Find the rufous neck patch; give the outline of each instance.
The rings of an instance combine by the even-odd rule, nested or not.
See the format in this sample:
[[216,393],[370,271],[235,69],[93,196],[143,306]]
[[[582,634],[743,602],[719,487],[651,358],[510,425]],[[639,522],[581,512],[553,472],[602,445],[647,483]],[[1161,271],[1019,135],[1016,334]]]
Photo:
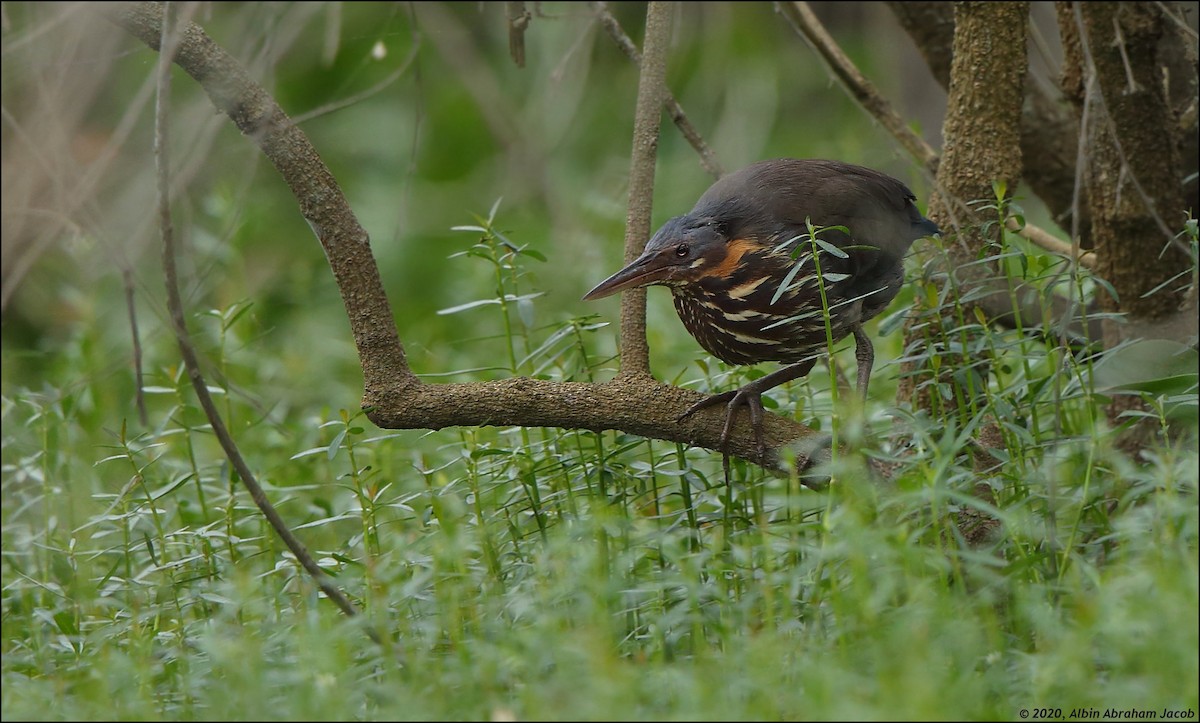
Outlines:
[[737,238],[728,242],[724,258],[709,274],[723,278],[728,278],[733,274],[745,253],[755,250],[759,246],[756,242],[743,238]]

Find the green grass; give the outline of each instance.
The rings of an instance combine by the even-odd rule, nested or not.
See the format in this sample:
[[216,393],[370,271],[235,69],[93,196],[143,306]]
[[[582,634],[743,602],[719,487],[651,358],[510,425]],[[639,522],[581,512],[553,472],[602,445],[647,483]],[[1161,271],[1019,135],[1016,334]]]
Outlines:
[[[176,365],[173,341],[152,325],[146,336],[150,421],[136,423],[119,324],[90,325],[42,350],[4,348],[3,712],[5,719],[194,719],[317,718],[584,719],[1017,718],[1021,709],[1062,708],[1197,709],[1197,456],[1194,424],[1158,420],[1176,434],[1136,463],[1117,451],[1091,383],[1091,361],[1074,361],[1040,338],[976,326],[960,339],[998,358],[977,404],[939,421],[882,405],[893,370],[878,371],[876,395],[865,411],[831,403],[829,374],[774,393],[775,408],[838,433],[852,447],[895,467],[890,483],[872,478],[858,454],[838,455],[830,470],[836,483],[821,493],[735,463],[732,487],[723,485],[718,455],[614,433],[490,428],[381,433],[359,414],[304,401],[324,395],[288,392],[288,369],[266,353],[254,308],[233,304],[192,318],[231,426],[272,498],[327,570],[389,640],[380,648],[322,597],[271,533],[226,465]],[[562,319],[538,305],[520,242],[493,234],[489,218],[457,259],[463,282],[495,290],[495,302],[459,312],[477,330],[454,354],[480,376],[518,373],[583,380],[610,375],[607,329],[592,319]],[[955,522],[980,481],[994,489],[1000,532],[988,548],[964,545]],[[991,420],[1004,439],[993,469],[977,472],[966,439]],[[730,386],[748,372],[678,366],[681,381]],[[1195,406],[1195,388],[1174,398]],[[343,379],[327,396],[346,399]]]

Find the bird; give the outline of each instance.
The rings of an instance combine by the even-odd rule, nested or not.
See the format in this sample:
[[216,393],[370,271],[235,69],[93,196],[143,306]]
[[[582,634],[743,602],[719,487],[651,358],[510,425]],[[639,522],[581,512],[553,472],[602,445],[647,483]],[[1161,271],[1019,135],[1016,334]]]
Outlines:
[[831,345],[852,334],[856,342],[857,390],[865,400],[875,351],[862,325],[883,311],[899,293],[904,279],[903,260],[915,240],[939,234],[938,226],[918,211],[915,194],[901,181],[870,168],[834,160],[781,158],[761,161],[721,177],[704,192],[689,213],[669,219],[648,241],[641,256],[599,283],[582,298],[586,301],[603,298],[624,290],[656,285],[669,287],[682,325],[708,353],[731,365],[746,365],[772,361],[786,365],[737,389],[707,397],[681,414],[679,422],[706,407],[727,404],[721,444],[725,451],[738,410],[747,407],[760,458],[764,455],[762,393],[808,374]]

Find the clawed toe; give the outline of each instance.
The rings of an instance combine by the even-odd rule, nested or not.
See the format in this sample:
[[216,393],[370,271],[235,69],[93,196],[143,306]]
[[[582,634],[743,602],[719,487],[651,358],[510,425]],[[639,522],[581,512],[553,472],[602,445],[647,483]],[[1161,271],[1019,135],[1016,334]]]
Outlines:
[[785,367],[757,379],[736,390],[711,396],[693,405],[678,418],[679,422],[704,408],[727,402],[726,418],[721,439],[722,451],[728,454],[728,444],[738,406],[745,406],[749,409],[751,427],[755,438],[756,450],[760,461],[765,461],[765,447],[763,431],[764,411],[761,401],[762,393],[784,383],[804,376],[810,371],[815,361],[815,356]]
[[693,405],[680,416],[677,421],[682,421],[696,412],[715,405],[726,403],[727,408],[725,421],[720,440],[721,450],[727,454],[729,450],[729,443],[738,408],[742,406],[747,407],[750,417],[751,428],[755,438],[757,456],[761,461],[765,455],[765,446],[763,432],[764,409],[761,400],[761,392],[745,390],[744,388],[711,396]]
[[681,422],[695,413],[703,409],[730,401],[736,396],[737,390],[710,396],[693,405],[677,418],[676,422]]

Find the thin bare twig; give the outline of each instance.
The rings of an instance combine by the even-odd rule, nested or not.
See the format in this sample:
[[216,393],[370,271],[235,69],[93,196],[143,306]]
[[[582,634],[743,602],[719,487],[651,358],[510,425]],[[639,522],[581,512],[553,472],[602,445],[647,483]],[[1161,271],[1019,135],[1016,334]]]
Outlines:
[[[672,120],[683,136],[699,154],[701,166],[716,180],[724,173],[722,166],[714,153],[693,125],[669,88],[664,88],[664,105]],[[636,66],[641,64],[641,52],[625,32],[618,21],[609,10],[606,2],[599,1],[590,3],[601,24],[614,42]]]
[[1044,250],[1075,260],[1086,268],[1091,269],[1095,268],[1096,260],[1095,253],[1091,251],[1082,251],[1077,242],[1069,243],[1058,238],[1038,226],[1027,223],[1023,225],[1014,218],[1010,217],[1006,222],[1006,227]]
[[[1094,101],[1095,78],[1088,75],[1085,79],[1079,126],[1079,134],[1076,147],[1075,174],[1071,210],[1071,258],[1081,255],[1080,234],[1082,198],[1084,170],[1087,166],[1087,147],[1088,127]],[[1069,283],[1068,303],[1075,304],[1075,294],[1079,291],[1077,283]],[[1064,348],[1068,348],[1067,331],[1064,325],[1060,330],[1060,345]],[[1088,313],[1087,304],[1080,304],[1084,316]],[[1090,336],[1088,332],[1088,324],[1083,324],[1085,338]],[[1091,264],[1096,262],[1094,252],[1087,252],[1091,257]],[[1063,364],[1068,364],[1068,359],[1064,354]],[[1089,343],[1095,340],[1088,338]]]
[[1125,91],[1127,93],[1135,93],[1141,90],[1141,89],[1134,76],[1134,72],[1126,49],[1126,45],[1120,23],[1118,17],[1114,15],[1112,24],[1117,48],[1122,59],[1123,68],[1125,72],[1127,85]]
[[[672,6],[669,2],[655,1],[648,4],[644,45],[645,50],[640,72],[633,136],[625,242],[625,264],[630,263],[642,253],[649,236],[656,160],[665,81],[667,49],[670,34]],[[645,330],[646,302],[645,288],[624,291],[621,302],[620,374],[649,374],[649,356]]]
[[145,403],[142,352],[137,322],[133,280],[131,272],[127,266],[122,269],[122,277],[125,293],[127,309],[131,331],[136,390],[135,395],[136,405],[140,421],[143,427],[148,426],[148,417]]
[[1165,17],[1169,18],[1183,33],[1189,36],[1193,39],[1200,39],[1200,34],[1184,22],[1181,18],[1177,17],[1170,7],[1164,2],[1159,1],[1155,3],[1163,13]]
[[326,104],[302,114],[299,114],[292,118],[292,122],[298,125],[312,119],[356,104],[381,92],[391,85],[406,73],[417,57],[420,49],[420,36],[415,36],[414,41],[409,53],[399,67],[385,78],[370,88],[349,97]]
[[[164,3],[162,10],[160,53],[157,68],[157,96],[155,108],[155,154],[157,170],[157,202],[159,223],[163,244],[162,257],[170,319],[190,381],[214,433],[231,464],[266,519],[321,590],[348,616],[357,616],[358,610],[317,564],[301,541],[291,532],[258,483],[225,425],[208,390],[207,384],[200,369],[199,359],[188,332],[179,287],[175,256],[174,233],[171,215],[168,139],[169,125],[170,71],[186,19],[176,27],[171,18],[172,3]],[[379,642],[380,637],[368,628],[368,633]]]
[[938,153],[906,125],[901,117],[866,76],[862,74],[827,31],[806,2],[775,3],[792,26],[825,61],[835,76],[857,101],[900,142],[903,147],[926,168],[934,173],[938,160]]
[[505,2],[509,41],[510,54],[517,67],[525,68],[525,51],[524,34],[531,21],[531,15],[525,7],[525,3],[518,0]]

